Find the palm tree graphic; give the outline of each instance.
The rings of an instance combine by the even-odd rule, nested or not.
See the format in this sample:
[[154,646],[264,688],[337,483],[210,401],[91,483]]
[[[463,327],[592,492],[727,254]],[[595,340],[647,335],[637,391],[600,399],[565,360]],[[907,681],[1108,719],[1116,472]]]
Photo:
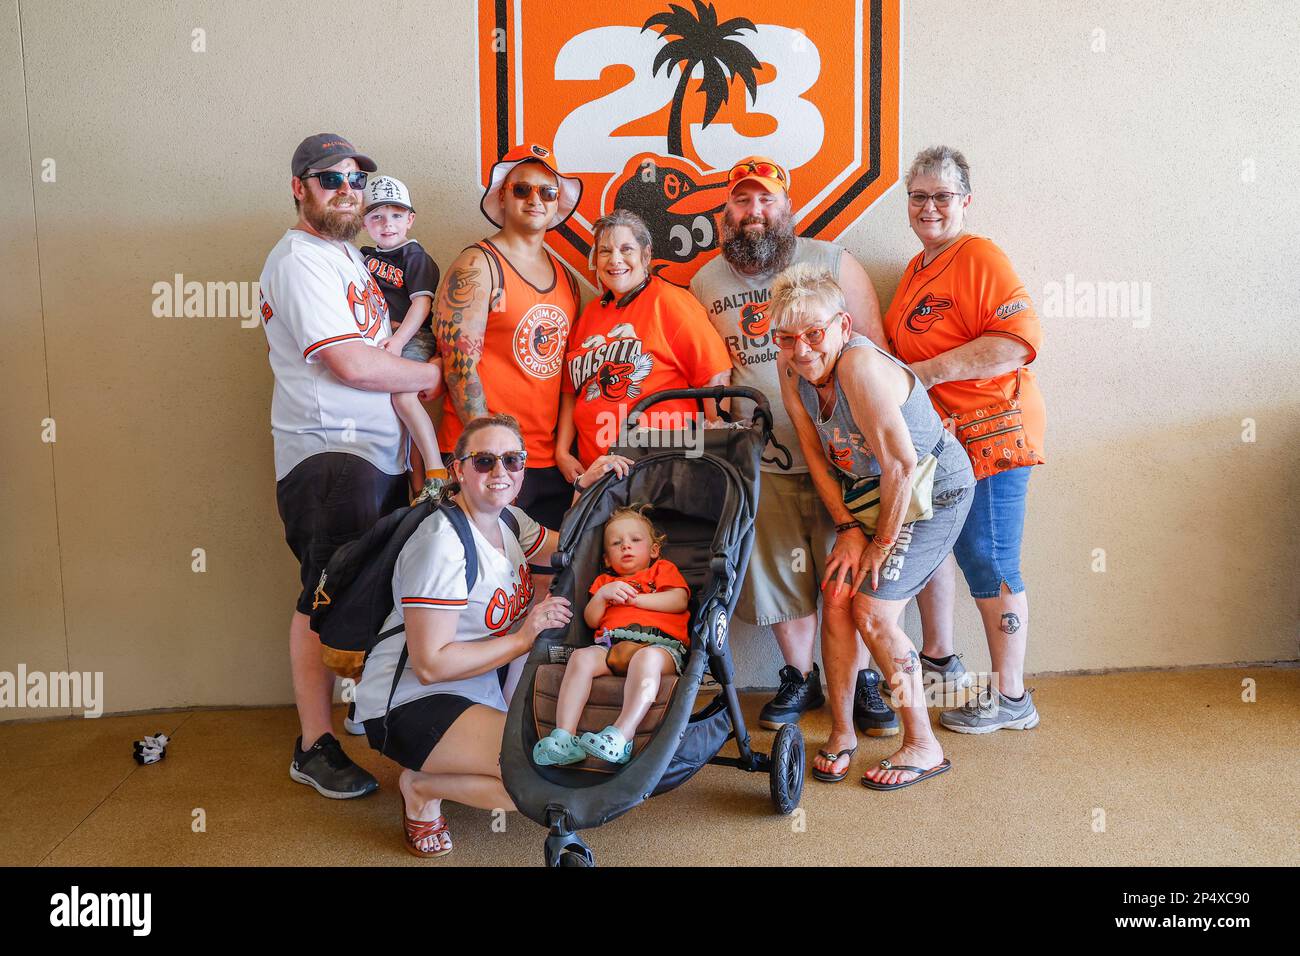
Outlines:
[[669,4],[671,12],[661,12],[650,17],[642,27],[642,32],[654,26],[661,26],[660,36],[665,42],[653,61],[652,75],[656,75],[662,66],[676,64],[681,74],[673,97],[667,134],[667,153],[683,157],[683,109],[690,77],[697,65],[703,63],[703,76],[697,91],[705,93],[706,101],[702,126],[708,126],[729,97],[731,82],[738,76],[748,90],[751,102],[756,102],[757,86],[755,71],[762,68],[760,62],[742,41],[730,38],[745,30],[757,32],[752,20],[737,17],[719,24],[714,5],[694,0],[695,14],[676,4]]

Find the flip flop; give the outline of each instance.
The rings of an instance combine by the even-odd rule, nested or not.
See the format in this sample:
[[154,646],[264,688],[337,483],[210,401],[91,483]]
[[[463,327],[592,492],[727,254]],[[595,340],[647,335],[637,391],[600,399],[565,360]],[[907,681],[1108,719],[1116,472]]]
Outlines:
[[[452,851],[451,837],[445,816],[440,814],[434,821],[418,821],[407,817],[403,805],[402,813],[405,836],[405,846],[407,851],[418,857],[429,858],[445,855]],[[434,846],[439,847],[435,850],[425,850],[420,848],[419,844],[431,836],[445,835],[447,847],[442,848],[443,841],[439,839],[434,841]]]
[[[811,772],[815,779],[823,782],[832,783],[840,782],[848,776],[849,771],[848,767],[840,774],[829,773],[818,769],[813,765]],[[818,755],[831,762],[832,765],[840,759],[847,755],[851,760],[857,749],[857,744],[854,747],[842,750],[837,753],[831,753],[825,750],[819,750]]]
[[893,765],[887,758],[880,761],[879,766],[886,770],[894,769],[914,773],[918,775],[907,781],[890,784],[882,784],[870,779],[864,775],[861,780],[862,784],[867,788],[878,791],[890,791],[904,788],[938,775],[951,769],[951,761],[945,757],[941,763],[927,770],[913,766],[901,765]]

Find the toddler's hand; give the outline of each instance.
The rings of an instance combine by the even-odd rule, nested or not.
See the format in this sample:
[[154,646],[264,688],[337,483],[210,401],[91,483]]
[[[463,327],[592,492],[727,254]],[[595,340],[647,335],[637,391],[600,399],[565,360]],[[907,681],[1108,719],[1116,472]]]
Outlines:
[[633,586],[623,581],[611,581],[599,589],[596,596],[604,598],[607,602],[620,605],[634,604],[637,592]]

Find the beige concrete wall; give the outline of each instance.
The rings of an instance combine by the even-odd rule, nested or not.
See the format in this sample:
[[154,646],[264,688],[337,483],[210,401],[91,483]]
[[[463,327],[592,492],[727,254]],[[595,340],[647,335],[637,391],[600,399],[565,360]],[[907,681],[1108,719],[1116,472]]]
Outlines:
[[[107,711],[200,704],[264,704],[290,701],[285,633],[296,577],[275,510],[264,335],[234,318],[155,318],[152,285],[180,273],[190,280],[256,281],[266,253],[293,219],[286,164],[300,137],[322,129],[344,132],[410,186],[422,214],[414,231],[441,264],[485,231],[473,182],[477,143],[472,3],[367,3],[364,20],[348,25],[308,4],[9,1],[0,42],[0,152],[22,186],[0,194],[2,264],[18,281],[6,298],[4,564],[0,569],[0,668],[103,670]],[[1058,6],[955,2],[906,4],[904,12],[902,156],[939,140],[964,148],[975,167],[972,224],[1004,246],[1041,310],[1048,282],[1150,282],[1154,311],[1145,329],[1124,318],[1044,318],[1046,341],[1037,365],[1049,409],[1050,462],[1032,481],[1024,566],[1032,595],[1031,671],[1296,658],[1296,449],[1300,438],[1293,252],[1300,211],[1289,163],[1300,152],[1294,60],[1300,13],[1268,3]],[[873,207],[843,240],[866,264],[885,304],[915,247],[898,187]],[[778,663],[769,635],[742,631],[736,640],[743,684],[772,684]],[[407,40],[403,102],[364,83],[377,60],[392,64],[394,38]],[[977,668],[987,663],[972,605],[961,602],[958,647]],[[39,421],[56,417],[58,443],[40,443]],[[39,182],[42,158],[56,159],[57,181]],[[192,29],[206,30],[206,53],[191,53]],[[1254,419],[1258,440],[1242,442],[1242,419]],[[193,549],[205,549],[207,572],[192,571]],[[1106,549],[1106,572],[1091,570],[1096,548]]]

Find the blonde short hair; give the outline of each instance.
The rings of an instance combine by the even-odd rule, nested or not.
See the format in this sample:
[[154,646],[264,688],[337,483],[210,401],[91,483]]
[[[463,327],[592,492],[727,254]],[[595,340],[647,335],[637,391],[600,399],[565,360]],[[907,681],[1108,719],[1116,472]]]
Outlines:
[[836,313],[847,311],[846,303],[841,289],[832,273],[825,268],[807,263],[796,263],[785,270],[773,282],[769,307],[769,315],[773,329],[787,330],[822,318],[825,311]]

